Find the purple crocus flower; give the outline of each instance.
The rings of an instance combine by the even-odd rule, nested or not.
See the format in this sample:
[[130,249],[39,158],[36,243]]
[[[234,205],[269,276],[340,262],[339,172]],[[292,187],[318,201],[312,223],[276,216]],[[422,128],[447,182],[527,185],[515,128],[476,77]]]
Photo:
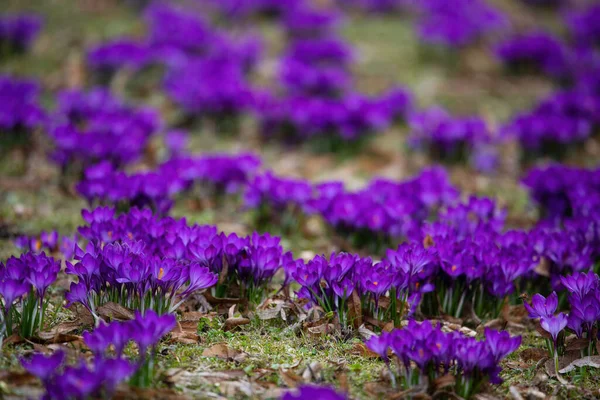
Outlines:
[[29,292],[31,285],[29,283],[12,279],[2,279],[0,282],[0,295],[2,296],[5,310],[6,313],[10,312],[13,302],[17,299]]
[[134,321],[134,325],[131,327],[133,334],[133,338],[140,348],[140,353],[145,354],[146,350],[156,345],[161,339],[164,336],[173,329],[176,324],[176,319],[173,315],[167,314],[160,316],[153,311],[149,309],[143,316],[138,312],[136,312],[136,317]]
[[[42,27],[42,20],[38,15],[32,14],[5,14],[0,16],[0,49],[9,53],[20,53],[28,50],[39,33]],[[6,54],[0,54],[1,57]]]
[[345,400],[348,398],[346,396],[339,393],[333,389],[328,387],[310,386],[305,386],[300,387],[295,393],[288,392],[281,397],[281,400],[317,400],[315,399],[324,400]]
[[66,354],[62,351],[58,351],[48,357],[40,353],[34,355],[27,359],[22,359],[21,362],[23,368],[33,375],[37,377],[43,382],[47,382],[52,376],[57,374],[65,359]]
[[600,283],[600,279],[597,274],[591,271],[587,273],[580,272],[569,276],[559,278],[561,282],[569,291],[572,296],[575,296],[580,299],[584,299],[590,292],[598,287]]
[[551,335],[555,343],[556,343],[558,335],[567,325],[568,321],[567,315],[563,313],[559,313],[559,314],[551,316],[542,317],[540,320],[540,324],[542,328]]
[[515,337],[511,337],[509,333],[505,331],[497,331],[487,328],[485,330],[485,341],[490,349],[496,363],[499,363],[500,360],[504,358],[509,354],[513,352],[520,346],[522,338],[519,336]]
[[113,322],[109,324],[102,323],[91,332],[87,331],[83,333],[83,338],[85,343],[96,356],[102,358],[105,354],[107,350],[111,345],[113,346],[117,357],[121,356],[124,349],[127,344],[131,339],[132,333],[130,323]]
[[557,308],[558,304],[558,297],[556,292],[552,292],[546,299],[540,294],[536,294],[531,298],[531,306],[525,302],[524,305],[528,312],[530,318],[545,318],[553,316]]

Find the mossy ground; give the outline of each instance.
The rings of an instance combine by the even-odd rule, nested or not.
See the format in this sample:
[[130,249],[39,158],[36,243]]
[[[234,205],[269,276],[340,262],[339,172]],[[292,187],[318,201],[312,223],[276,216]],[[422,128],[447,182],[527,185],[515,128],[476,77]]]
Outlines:
[[[350,15],[342,34],[355,45],[359,55],[355,68],[357,88],[374,94],[400,82],[414,91],[420,105],[442,104],[454,112],[483,115],[496,126],[516,111],[528,107],[553,87],[541,78],[508,76],[483,47],[469,49],[460,54],[423,48],[418,42],[409,18]],[[347,377],[350,392],[354,398],[370,398],[364,384],[381,379],[382,362],[354,352],[359,336],[343,340],[333,336],[315,337],[289,331],[282,321],[256,320],[231,332],[221,330],[223,320],[199,325],[200,345],[164,344],[159,351],[160,386],[169,385],[167,372],[177,369],[188,371],[187,380],[174,383],[176,389],[196,397],[209,397],[209,393],[226,393],[219,383],[193,379],[194,373],[210,371],[241,371],[238,376],[252,382],[271,383],[278,387],[287,386],[279,370],[293,367],[296,372],[317,361],[323,369],[319,375],[321,381],[339,385],[341,374]],[[143,34],[144,26],[136,11],[115,0],[6,0],[0,3],[0,11],[33,11],[45,16],[44,30],[32,53],[0,64],[0,72],[40,78],[45,90],[44,103],[52,106],[52,92],[86,83],[84,61],[85,47],[111,37]],[[399,179],[410,175],[429,162],[423,156],[408,152],[404,146],[405,128],[396,127],[374,139],[361,153],[351,157],[318,155],[302,150],[292,150],[273,144],[264,145],[256,139],[251,121],[243,121],[241,137],[221,137],[208,129],[192,129],[191,147],[194,152],[247,149],[259,152],[268,167],[279,173],[319,180],[342,179],[351,187],[358,187],[372,176],[381,175]],[[0,226],[5,225],[11,234],[31,234],[54,229],[69,235],[81,224],[80,210],[87,205],[82,200],[59,188],[59,171],[47,159],[48,145],[43,141],[29,162],[16,152],[0,158]],[[509,161],[496,176],[483,176],[463,167],[452,167],[452,179],[464,192],[493,196],[510,208],[510,220],[516,225],[525,224],[533,217],[527,207],[527,195],[518,185],[519,169],[513,165]],[[234,204],[221,205],[216,209],[198,207],[191,198],[180,198],[171,214],[197,223],[218,224],[223,230],[252,231],[251,217]],[[524,335],[522,348],[505,362],[504,384],[495,391],[501,396],[508,396],[509,386],[530,383],[540,370],[535,361],[522,361],[523,349],[543,347],[543,343],[534,333]],[[284,236],[283,244],[297,255],[303,252],[327,253],[336,247],[324,228],[318,224],[312,235],[297,234]],[[261,84],[273,84],[275,58],[283,46],[283,35],[274,23],[262,22],[257,25],[270,47],[265,64],[255,78]],[[550,378],[546,386],[559,397],[584,397],[598,386],[599,375],[592,373],[568,376],[574,386],[566,389]],[[170,122],[177,110],[155,89],[142,98],[124,89],[117,83],[114,89],[131,98],[158,107]],[[530,26],[535,22],[551,27],[556,26],[556,16],[551,14],[536,19],[525,9],[515,6],[515,1],[497,0],[498,4],[513,12],[520,25]],[[204,349],[222,341],[231,348],[248,353],[241,363],[202,356]],[[29,344],[4,347],[0,359],[0,370],[20,371],[18,358],[33,347]],[[48,325],[71,318],[73,314],[62,308],[62,289],[54,288],[51,295],[55,311]],[[0,238],[0,260],[17,253],[9,238]],[[5,382],[0,389],[11,391],[10,382]],[[587,152],[580,160],[591,160]]]

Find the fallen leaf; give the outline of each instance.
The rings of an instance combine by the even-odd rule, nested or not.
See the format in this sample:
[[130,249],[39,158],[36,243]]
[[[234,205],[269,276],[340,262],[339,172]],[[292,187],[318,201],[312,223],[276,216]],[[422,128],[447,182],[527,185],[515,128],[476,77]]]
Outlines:
[[172,329],[171,333],[171,337],[169,342],[174,343],[190,344],[194,344],[200,342],[200,338],[197,332],[197,322],[193,322],[186,324],[184,321],[185,329],[181,322],[177,321],[176,326]]
[[25,340],[17,334],[15,333],[13,333],[13,334],[5,339],[2,343],[3,347],[8,345],[15,344],[19,344],[25,342]]
[[322,336],[332,332],[336,329],[335,328],[334,324],[328,323],[326,323],[321,325],[310,327],[307,328],[307,331],[310,335],[315,336]]
[[359,327],[358,331],[361,337],[363,337],[363,339],[367,340],[371,337],[377,334],[374,332],[365,327],[364,324]]
[[27,372],[13,372],[6,370],[2,370],[4,371],[0,371],[0,382],[8,382],[14,386],[21,386],[31,384],[37,382],[38,378],[31,374]]
[[567,351],[578,351],[583,349],[587,349],[588,346],[590,342],[590,340],[586,338],[578,338],[575,336],[566,340],[565,347]]
[[315,381],[319,381],[321,380],[320,373],[322,369],[322,365],[319,362],[315,361],[311,363],[310,363],[303,372],[302,375],[303,380],[307,383]]
[[348,308],[348,316],[349,322],[351,322],[353,327],[357,329],[362,325],[362,306],[360,298],[358,294],[357,290],[353,290],[351,296],[349,297],[347,306]]
[[81,328],[95,325],[94,324],[94,320],[91,314],[87,313],[87,314],[82,313],[77,316],[76,320],[63,322],[53,327],[49,332],[53,332],[63,334],[70,333]]
[[337,380],[339,385],[339,389],[343,392],[348,393],[349,391],[349,383],[347,374],[344,371],[337,376]]
[[33,342],[43,344],[51,344],[68,343],[73,342],[82,341],[82,336],[75,335],[69,334],[64,334],[52,332],[39,332],[36,337],[29,339]]
[[351,348],[350,353],[355,355],[359,355],[366,358],[379,358],[378,354],[368,349],[364,343],[357,343]]
[[574,370],[577,368],[582,367],[600,368],[600,356],[588,356],[575,360],[570,363],[565,367],[559,370],[559,373],[564,374]]
[[287,386],[291,388],[294,388],[304,383],[303,377],[299,375],[294,372],[290,369],[284,369],[280,368],[278,372],[279,372],[279,375],[286,385]]
[[100,317],[105,320],[119,320],[123,321],[127,320],[131,320],[135,318],[135,315],[133,311],[124,307],[119,304],[113,302],[109,302],[97,308],[99,309],[97,311]]
[[539,348],[527,348],[520,352],[520,356],[525,362],[532,361],[536,362],[546,357],[547,357],[547,350]]
[[456,380],[454,376],[450,374],[446,374],[434,380],[433,380],[432,384],[434,391],[438,391],[447,387],[454,386]]
[[283,321],[287,321],[287,316],[285,310],[291,308],[290,304],[283,300],[277,299],[268,299],[258,307],[256,311],[257,316],[262,320],[268,320],[280,317]]
[[247,353],[243,352],[230,348],[227,344],[223,343],[219,343],[207,348],[203,351],[202,356],[209,357],[215,357],[230,361],[242,362],[248,357]]
[[250,324],[250,319],[242,317],[235,317],[233,318],[228,318],[225,322],[223,326],[223,330],[225,331],[229,331],[239,326]]
[[214,297],[209,293],[207,292],[203,293],[203,294],[207,301],[211,304],[238,304],[243,303],[243,299],[239,298],[218,298]]

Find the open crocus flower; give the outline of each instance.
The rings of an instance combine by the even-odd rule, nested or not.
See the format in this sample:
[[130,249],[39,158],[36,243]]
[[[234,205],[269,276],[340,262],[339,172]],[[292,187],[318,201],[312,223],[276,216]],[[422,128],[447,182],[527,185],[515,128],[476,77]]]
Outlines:
[[552,292],[546,299],[540,294],[536,294],[532,297],[530,306],[526,301],[524,305],[528,312],[530,318],[537,318],[548,317],[553,316],[557,308],[558,304],[558,297],[556,292]]

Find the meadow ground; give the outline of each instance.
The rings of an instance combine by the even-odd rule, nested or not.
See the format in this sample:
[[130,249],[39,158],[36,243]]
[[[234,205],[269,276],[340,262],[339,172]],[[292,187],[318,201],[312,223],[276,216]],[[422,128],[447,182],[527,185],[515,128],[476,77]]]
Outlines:
[[[196,329],[201,341],[196,344],[168,342],[160,346],[159,375],[154,392],[135,393],[140,396],[176,396],[167,390],[197,398],[264,398],[277,395],[279,388],[295,385],[301,380],[329,383],[347,389],[353,398],[366,399],[383,396],[384,364],[364,351],[361,336],[356,332],[345,335],[314,335],[293,329],[279,317],[265,321],[254,315],[250,323],[228,331],[223,329],[225,316],[210,314],[198,320]],[[493,125],[503,122],[517,110],[526,108],[552,89],[551,84],[542,78],[508,76],[483,48],[473,48],[460,55],[426,50],[418,43],[408,18],[359,15],[351,15],[342,32],[356,47],[360,55],[354,70],[358,88],[366,92],[378,92],[398,82],[412,89],[421,105],[442,104],[453,112],[482,115]],[[49,106],[54,92],[60,88],[81,86],[85,82],[84,53],[86,46],[112,37],[141,34],[143,27],[137,12],[119,1],[101,0],[3,0],[0,12],[30,10],[45,16],[44,30],[31,54],[0,64],[0,72],[40,78],[46,93],[44,99]],[[406,128],[396,127],[380,135],[358,154],[350,156],[315,154],[306,149],[290,149],[274,144],[263,144],[257,138],[251,121],[244,121],[244,130],[239,137],[222,137],[210,129],[191,130],[191,151],[196,152],[249,149],[259,153],[267,166],[283,175],[298,176],[315,181],[341,179],[351,187],[359,187],[375,175],[399,179],[409,177],[429,162],[425,157],[405,150]],[[63,234],[71,234],[83,222],[79,210],[86,207],[85,201],[59,186],[59,171],[47,158],[48,144],[42,141],[27,164],[17,152],[0,159],[0,260],[17,253],[11,239],[18,234],[31,234],[54,229]],[[554,395],[560,398],[593,398],[598,394],[599,374],[584,370],[565,375],[566,385],[547,375],[544,365],[544,343],[530,325],[514,323],[515,333],[523,334],[523,346],[504,362],[503,384],[488,394],[489,398],[500,397],[543,398]],[[479,174],[465,167],[450,167],[452,180],[464,193],[492,196],[509,209],[509,222],[516,227],[527,227],[536,216],[528,206],[527,194],[517,182],[521,173],[513,148],[506,147],[500,169],[493,177]],[[249,232],[253,230],[249,214],[234,206],[204,207],[188,197],[177,198],[172,216],[187,218],[189,222],[215,224],[224,231]],[[32,381],[20,382],[19,356],[50,344],[23,343],[16,345],[6,344],[0,353],[0,398],[27,397],[40,392]],[[310,233],[300,232],[283,237],[284,247],[304,256],[336,250],[336,243],[321,222],[314,221]],[[275,23],[262,21],[256,24],[269,43],[269,56],[261,63],[255,78],[259,83],[272,81],[275,59],[284,36]],[[177,112],[159,90],[130,94],[116,78],[112,89],[134,101],[158,107],[167,121],[175,119]],[[553,29],[556,21],[553,13],[532,15],[530,10],[510,0],[497,0],[498,5],[509,11],[519,25],[530,26],[541,23]],[[53,312],[47,326],[76,318],[74,312],[64,308],[61,287],[51,291]],[[599,150],[592,144],[583,150],[579,160],[592,160]],[[225,343],[230,352],[224,355],[212,345]],[[158,140],[153,151],[160,156],[161,149]],[[151,161],[145,161],[137,167],[147,166]]]

